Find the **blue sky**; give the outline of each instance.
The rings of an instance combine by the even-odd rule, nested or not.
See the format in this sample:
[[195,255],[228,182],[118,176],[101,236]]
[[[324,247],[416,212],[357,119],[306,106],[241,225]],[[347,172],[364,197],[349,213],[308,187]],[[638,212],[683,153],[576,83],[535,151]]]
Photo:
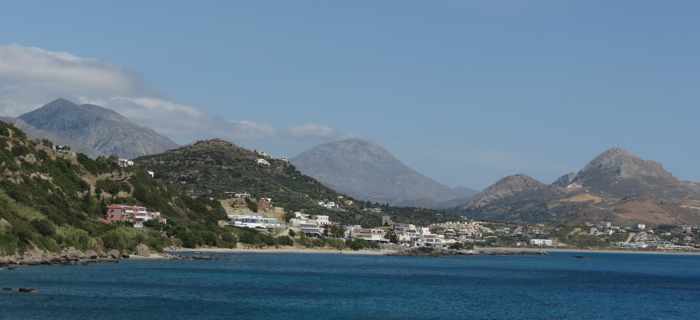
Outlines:
[[[0,110],[12,115],[39,102],[35,90],[69,94],[89,102],[103,102],[148,124],[151,112],[186,111],[193,116],[162,116],[158,125],[181,142],[208,135],[202,122],[183,123],[195,116],[237,125],[230,137],[223,126],[212,131],[247,146],[268,149],[275,153],[292,155],[319,142],[350,136],[368,139],[384,146],[409,165],[445,184],[482,188],[507,174],[524,173],[547,182],[578,168],[609,147],[618,146],[661,162],[679,178],[700,180],[696,164],[700,154],[696,139],[700,72],[700,19],[696,19],[700,4],[693,1],[475,1],[181,1],[70,1],[52,2],[26,1],[4,5],[0,15],[0,45],[11,46],[12,65],[36,63],[21,57],[30,46],[33,59],[45,54],[54,58],[89,65],[89,75],[104,69],[116,75],[118,93],[77,80],[70,86],[58,86],[48,71],[41,74],[42,86],[33,85],[36,73],[24,74],[25,67],[0,72]],[[150,107],[136,97],[153,97],[170,103],[168,108]],[[52,59],[56,72],[75,73]],[[115,102],[113,96],[128,97],[129,106]]]

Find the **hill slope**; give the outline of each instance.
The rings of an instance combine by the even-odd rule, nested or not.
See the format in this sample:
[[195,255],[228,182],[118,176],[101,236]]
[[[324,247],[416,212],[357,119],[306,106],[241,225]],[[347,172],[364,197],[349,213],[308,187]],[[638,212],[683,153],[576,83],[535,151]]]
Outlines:
[[[148,176],[142,168],[122,169],[117,166],[114,159],[104,158],[92,159],[82,154],[54,152],[51,142],[45,140],[40,142],[28,139],[24,132],[9,124],[0,121],[0,209],[0,256],[14,254],[30,250],[38,250],[54,252],[71,247],[81,250],[94,250],[101,253],[112,248],[131,253],[138,244],[145,244],[155,250],[171,245],[181,245],[192,247],[204,245],[229,247],[235,245],[237,237],[233,230],[218,227],[217,221],[226,218],[224,210],[214,201],[203,198],[192,198],[179,193],[176,188],[158,182]],[[168,220],[168,224],[157,229],[146,228],[139,230],[119,224],[106,225],[100,222],[105,213],[105,206],[111,203],[144,205],[153,211],[160,211]]]
[[66,144],[78,151],[94,157],[114,155],[129,159],[144,155],[158,153],[177,147],[173,141],[159,134],[152,130],[135,124],[123,116],[111,110],[93,105],[78,105],[64,99],[58,99],[36,110],[21,115],[16,124],[32,136],[50,139],[59,144]]
[[604,152],[592,160],[578,173],[564,175],[551,185],[517,180],[505,179],[497,183],[462,207],[467,215],[480,218],[503,219],[527,222],[558,222],[571,223],[606,220],[624,223],[672,224],[693,223],[700,223],[700,193],[696,184],[680,181],[656,162],[642,159],[628,151],[616,148]]
[[339,191],[360,199],[401,206],[441,207],[441,204],[470,195],[471,191],[451,189],[415,171],[404,164],[382,147],[366,141],[357,139],[349,139],[340,141],[322,144],[300,154],[291,161],[302,172]]

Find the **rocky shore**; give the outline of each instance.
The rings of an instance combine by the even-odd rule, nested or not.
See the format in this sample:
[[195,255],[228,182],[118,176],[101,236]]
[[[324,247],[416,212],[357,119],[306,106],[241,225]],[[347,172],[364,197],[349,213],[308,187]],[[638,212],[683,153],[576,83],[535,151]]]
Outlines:
[[[150,258],[153,255],[148,247],[144,245],[139,245],[136,249],[136,254],[132,256],[128,253],[113,249],[106,251],[101,251],[89,250],[83,251],[72,248],[66,248],[59,252],[50,252],[35,250],[30,250],[22,254],[18,254],[9,256],[0,256],[0,269],[12,269],[18,266],[58,265],[85,265],[95,263],[116,263],[123,259],[128,259],[134,257]],[[156,256],[167,259],[167,256],[161,255]]]

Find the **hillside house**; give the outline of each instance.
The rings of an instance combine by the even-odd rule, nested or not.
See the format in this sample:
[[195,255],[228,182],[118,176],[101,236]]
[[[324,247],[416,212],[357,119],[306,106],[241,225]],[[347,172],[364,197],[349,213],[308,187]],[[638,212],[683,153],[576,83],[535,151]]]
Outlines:
[[271,165],[270,162],[265,159],[261,158],[259,158],[256,160],[256,164],[260,166],[267,167],[269,167]]
[[124,168],[133,167],[134,165],[134,161],[127,159],[119,158],[121,159],[118,159],[117,163],[119,167]]
[[320,201],[319,200],[318,205],[327,209],[336,209],[340,208],[338,204],[336,202],[332,201]]
[[166,224],[168,219],[162,218],[160,212],[149,211],[146,207],[115,204],[111,204],[108,209],[104,219],[104,222],[109,224],[115,222],[125,222],[132,223],[134,227],[140,228],[143,227],[143,223],[153,220],[157,220],[162,224]]

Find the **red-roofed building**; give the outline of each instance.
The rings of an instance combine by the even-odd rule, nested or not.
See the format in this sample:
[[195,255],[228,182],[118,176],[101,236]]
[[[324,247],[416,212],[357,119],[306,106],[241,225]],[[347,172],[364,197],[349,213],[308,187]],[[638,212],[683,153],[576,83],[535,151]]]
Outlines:
[[135,227],[142,227],[144,222],[156,219],[161,223],[166,224],[166,219],[161,217],[160,212],[150,212],[146,207],[114,204],[113,204],[108,207],[108,209],[104,219],[106,223],[121,222],[126,222],[133,223]]

